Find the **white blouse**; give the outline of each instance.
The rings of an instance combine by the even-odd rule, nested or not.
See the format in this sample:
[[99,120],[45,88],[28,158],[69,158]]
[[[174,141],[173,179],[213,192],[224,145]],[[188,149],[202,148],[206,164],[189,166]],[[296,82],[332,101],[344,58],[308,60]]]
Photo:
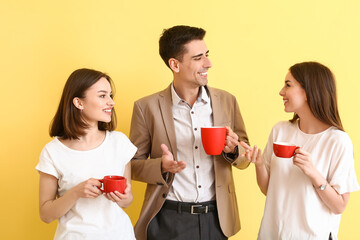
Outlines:
[[274,240],[287,239],[309,240],[328,239],[331,231],[333,239],[337,239],[337,235],[339,227],[341,215],[332,213],[319,197],[310,180],[298,167],[293,164],[292,158],[278,158],[273,153],[273,141],[288,142],[295,144],[311,154],[314,165],[321,174],[336,191],[340,194],[356,191],[360,189],[356,176],[354,166],[353,146],[348,134],[334,127],[331,127],[321,133],[315,134],[306,134],[300,130],[297,123],[292,124],[288,122],[280,122],[273,127],[263,154],[267,170],[270,176],[264,213],[258,237],[261,240]]

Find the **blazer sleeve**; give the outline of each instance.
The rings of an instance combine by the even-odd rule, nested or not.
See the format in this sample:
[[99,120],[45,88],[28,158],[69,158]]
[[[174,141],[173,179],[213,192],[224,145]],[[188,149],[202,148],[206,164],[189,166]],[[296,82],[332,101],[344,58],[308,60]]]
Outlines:
[[131,161],[132,177],[133,180],[144,182],[150,184],[164,185],[166,183],[161,172],[161,158],[149,158],[151,151],[152,146],[151,133],[146,121],[143,111],[139,102],[135,102],[134,104],[129,137],[131,141],[138,149],[136,153]]
[[[250,145],[246,131],[245,126],[240,110],[238,103],[235,97],[233,97],[233,106],[234,108],[233,123],[234,121],[233,130],[238,136],[240,141],[242,141]],[[240,145],[238,145],[236,152],[230,161],[233,166],[240,169],[244,169],[248,167],[250,163],[251,162],[247,161],[246,157],[242,157],[241,154],[245,152],[244,148]],[[223,154],[224,158],[229,162],[229,158],[225,155],[227,154]]]

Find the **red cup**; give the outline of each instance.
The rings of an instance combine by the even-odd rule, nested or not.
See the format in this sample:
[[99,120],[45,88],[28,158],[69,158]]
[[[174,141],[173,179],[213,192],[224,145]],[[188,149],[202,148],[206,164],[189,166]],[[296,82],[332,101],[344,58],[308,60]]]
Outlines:
[[224,127],[203,127],[205,128],[201,128],[201,134],[202,144],[205,151],[208,155],[219,155],[223,152],[222,151],[225,146],[226,134],[226,128]]
[[274,153],[277,157],[284,158],[290,158],[294,156],[296,148],[301,148],[293,144],[286,142],[274,142],[273,145],[273,149]]
[[111,175],[107,176],[103,177],[105,178],[99,180],[102,184],[103,190],[102,188],[98,188],[104,193],[108,193],[112,192],[117,191],[121,193],[124,193],[126,186],[126,178],[121,176]]

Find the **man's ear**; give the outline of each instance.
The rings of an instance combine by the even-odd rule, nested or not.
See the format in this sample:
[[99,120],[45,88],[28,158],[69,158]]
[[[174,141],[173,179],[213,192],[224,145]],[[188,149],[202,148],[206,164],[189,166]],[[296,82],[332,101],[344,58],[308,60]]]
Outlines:
[[80,98],[76,97],[74,99],[73,97],[73,102],[74,106],[80,110],[83,110],[84,106],[83,108],[83,104]]
[[174,58],[170,58],[168,62],[171,69],[172,70],[177,73],[178,73],[180,69],[179,62],[178,60]]

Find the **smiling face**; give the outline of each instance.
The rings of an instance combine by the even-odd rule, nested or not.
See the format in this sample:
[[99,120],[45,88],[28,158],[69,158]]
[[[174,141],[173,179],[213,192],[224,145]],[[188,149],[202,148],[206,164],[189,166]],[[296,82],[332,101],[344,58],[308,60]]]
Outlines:
[[208,57],[209,50],[207,48],[203,40],[194,40],[184,45],[186,51],[183,56],[181,61],[177,61],[176,67],[177,68],[173,69],[175,78],[174,80],[183,85],[195,88],[206,85],[208,81],[207,77],[208,69],[212,67],[212,65]]
[[294,112],[298,114],[305,109],[309,109],[309,107],[307,101],[306,94],[305,90],[301,87],[300,83],[294,78],[290,72],[288,72],[285,78],[285,84],[284,86],[279,93],[283,98],[283,100],[285,108],[285,112]]
[[94,84],[90,88],[86,90],[84,98],[74,98],[74,102],[75,106],[82,110],[82,115],[85,121],[91,126],[97,126],[98,122],[104,122],[109,123],[111,120],[112,111],[115,103],[112,98],[112,91],[111,86],[109,82],[106,78],[102,77]]

